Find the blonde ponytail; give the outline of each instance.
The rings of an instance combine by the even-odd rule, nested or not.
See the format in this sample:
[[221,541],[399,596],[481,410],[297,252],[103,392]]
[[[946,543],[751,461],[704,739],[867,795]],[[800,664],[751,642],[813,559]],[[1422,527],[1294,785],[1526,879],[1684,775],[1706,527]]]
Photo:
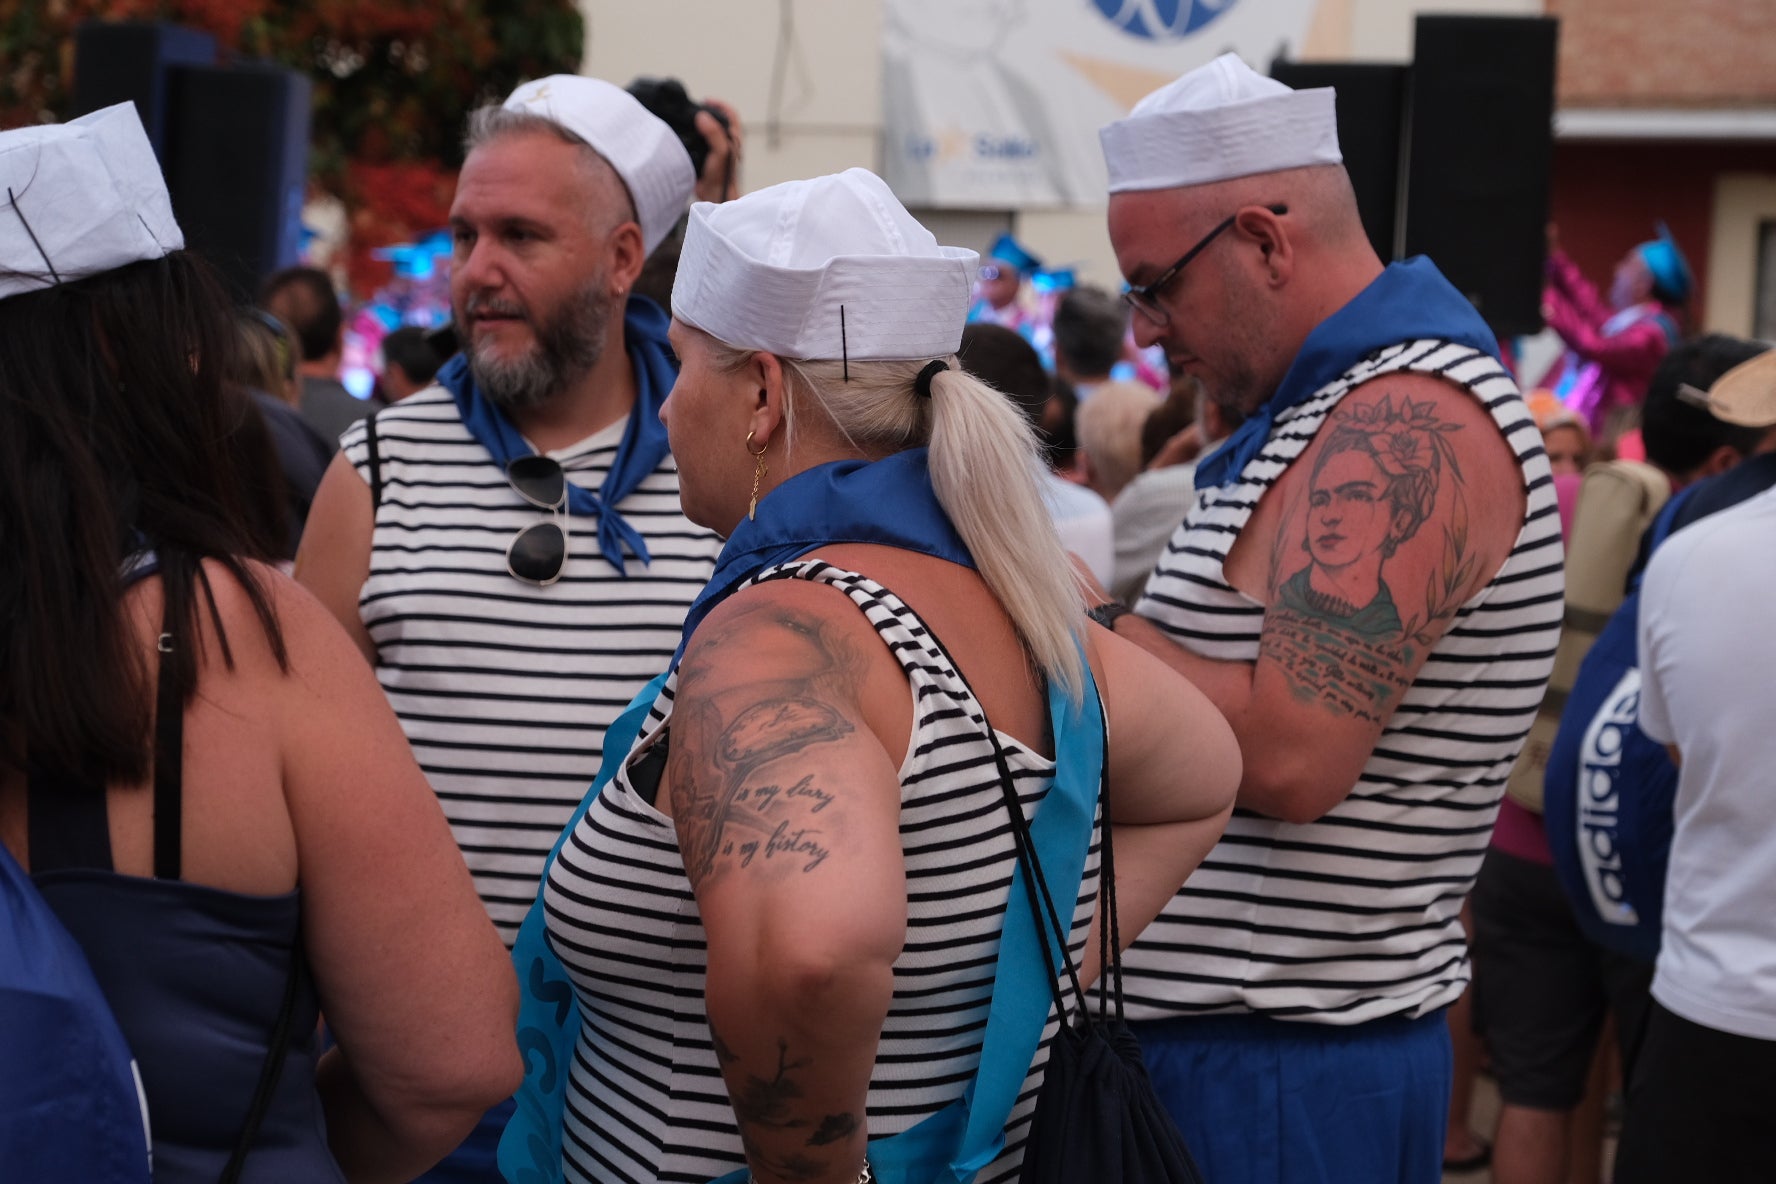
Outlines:
[[[934,493],[972,555],[983,581],[1005,609],[1037,664],[1077,699],[1083,694],[1084,668],[1078,645],[1084,625],[1084,597],[1069,557],[1057,534],[1042,491],[1046,477],[1033,428],[1005,396],[960,369],[952,356],[948,368],[931,377],[929,399],[915,391],[916,379],[929,360],[849,362],[847,381],[841,362],[779,358],[786,377],[785,431],[793,440],[797,416],[815,412],[862,456],[878,456],[928,444]],[[737,369],[755,352],[714,341],[716,368]]]

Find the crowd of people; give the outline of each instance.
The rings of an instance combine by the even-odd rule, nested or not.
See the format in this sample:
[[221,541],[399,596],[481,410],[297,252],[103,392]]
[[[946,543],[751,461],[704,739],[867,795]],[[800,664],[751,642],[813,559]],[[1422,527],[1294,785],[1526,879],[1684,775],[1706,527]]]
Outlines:
[[[1037,259],[1008,236],[988,256],[941,244],[865,169],[738,193],[739,119],[698,113],[699,152],[630,91],[589,77],[538,78],[471,116],[452,214],[451,331],[392,333],[373,400],[338,385],[341,306],[324,272],[281,271],[241,310],[184,241],[133,107],[0,134],[0,598],[0,870],[14,935],[65,927],[54,985],[115,1031],[133,1068],[34,1107],[98,1114],[101,1085],[123,1083],[86,1136],[0,1114],[0,1156],[40,1180],[812,1182],[1051,1179],[1059,1091],[1094,983],[1126,1018],[1147,1090],[1209,1184],[1423,1184],[1490,1159],[1497,1184],[1601,1180],[1591,1108],[1625,1089],[1617,1181],[1761,1179],[1774,946],[1761,900],[1776,860],[1757,796],[1767,490],[1776,480],[1776,358],[1751,342],[1681,333],[1689,271],[1666,233],[1625,257],[1606,301],[1554,245],[1546,301],[1570,354],[1527,400],[1486,322],[1429,260],[1376,257],[1340,159],[1331,90],[1291,90],[1226,55],[1156,91],[1101,134],[1121,297],[1084,284],[1060,293],[1037,335],[1018,300]],[[1468,1086],[1482,1048],[1504,1103],[1493,1144],[1469,1131]],[[1608,741],[1639,725],[1649,753]]]

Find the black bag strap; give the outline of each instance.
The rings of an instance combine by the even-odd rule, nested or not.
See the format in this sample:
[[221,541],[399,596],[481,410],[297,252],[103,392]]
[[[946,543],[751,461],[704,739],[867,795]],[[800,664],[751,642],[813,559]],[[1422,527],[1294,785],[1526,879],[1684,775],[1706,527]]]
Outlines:
[[[1069,926],[1063,925],[1041,867],[1004,750],[979,698],[949,651],[927,622],[922,622],[930,639],[980,710],[983,727],[990,743],[1011,823],[1019,863],[1024,873],[1025,893],[1039,937],[1057,1016],[1064,1020],[1068,1012],[1060,984],[1060,973],[1048,940],[1049,933],[1055,934],[1056,946],[1077,1006],[1074,1012],[1083,1024],[1090,1021],[1086,995],[1068,951]],[[1100,772],[1099,798],[1101,844],[1100,893],[1104,895],[1104,921],[1100,926],[1101,950],[1106,930],[1117,929],[1108,803],[1105,780],[1108,763],[1107,753]],[[1118,1020],[1122,1013],[1121,961],[1118,952],[1113,962],[1106,959],[1100,977],[1100,1020],[1103,1016],[1104,1000],[1102,977],[1114,973]],[[1047,680],[1038,671],[1039,688],[1046,698]],[[1100,699],[1100,729],[1106,726]]]
[[[155,727],[153,857],[155,878],[178,880],[182,870],[182,754],[184,706],[171,673],[176,637],[168,595],[158,642],[159,662]],[[222,1184],[236,1184],[266,1114],[286,1058],[304,957],[301,929],[298,923],[279,1010],[246,1119],[220,1180]],[[163,579],[189,578],[180,574],[177,563],[162,563]]]
[[1107,1000],[1113,996],[1116,1023],[1124,1023],[1124,1002],[1120,932],[1116,890],[1113,828],[1107,781],[1108,755],[1106,742],[1106,754],[1099,792],[1101,841],[1100,891],[1103,904],[1099,929],[1100,973],[1097,984],[1099,1021],[1106,1020]]
[[179,880],[182,870],[182,811],[183,703],[172,674],[176,633],[171,611],[172,597],[165,594],[167,578],[175,578],[170,565],[163,569],[163,617],[157,647],[159,653],[155,713],[155,747],[153,763],[153,874],[156,879]]
[[381,408],[370,411],[366,419],[366,433],[367,459],[373,511],[380,507],[383,487],[381,469],[380,453],[376,428],[376,420]]
[[1001,786],[1012,824],[1019,862],[1024,874],[1026,897],[1032,912],[1048,972],[1048,980],[1058,1016],[1064,1019],[1067,1009],[1060,986],[1060,976],[1047,938],[1051,932],[1055,935],[1060,958],[1077,1005],[1074,1013],[1083,1018],[1087,1013],[1086,998],[1075,967],[1067,949],[1069,928],[1062,925],[1039,861],[1003,749],[991,725],[987,722],[986,730],[993,749]]
[[264,1118],[269,1109],[287,1055],[295,1005],[304,959],[304,944],[299,922],[292,947],[288,972],[279,1011],[247,1116],[232,1153],[220,1178],[220,1184],[237,1184]]

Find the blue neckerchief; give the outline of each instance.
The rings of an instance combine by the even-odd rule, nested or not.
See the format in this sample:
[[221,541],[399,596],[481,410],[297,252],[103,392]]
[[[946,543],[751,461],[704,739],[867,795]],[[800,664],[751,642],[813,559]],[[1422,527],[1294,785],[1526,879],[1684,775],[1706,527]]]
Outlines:
[[883,544],[930,555],[973,568],[973,559],[937,499],[930,482],[927,448],[914,448],[874,462],[850,460],[822,464],[791,477],[758,502],[756,519],[742,519],[725,543],[709,582],[689,608],[673,668],[677,665],[692,634],[710,612],[758,572],[798,558],[821,546],[848,543]]
[[[741,522],[724,547],[714,576],[691,609],[683,633],[687,639],[709,612],[759,572],[837,542],[893,545],[973,567],[972,560],[931,489],[925,449],[914,449],[875,462],[845,461],[816,467],[786,481],[758,504],[757,519]],[[1002,1151],[1004,1127],[1040,1041],[1052,1005],[1034,921],[1025,903],[1022,867],[1014,874],[979,1071],[960,1099],[895,1137],[873,1141],[868,1152],[878,1178],[890,1184],[966,1184]],[[549,867],[590,806],[626,760],[669,674],[661,674],[639,693],[604,735],[604,758],[598,777],[556,842],[532,908],[521,927],[512,954],[522,993],[517,1037],[527,1072],[499,1150],[500,1171],[511,1184],[559,1184],[566,1083],[580,1024],[571,982],[549,944],[543,902]],[[1031,821],[1031,834],[1046,878],[1051,885],[1078,885],[1089,848],[1104,757],[1104,734],[1097,693],[1087,664],[1084,700],[1076,705],[1059,686],[1050,686],[1049,705],[1056,746],[1056,779]],[[1065,956],[1051,934],[1050,950]]]
[[[668,437],[658,414],[676,379],[677,365],[666,339],[668,317],[657,305],[644,297],[630,296],[624,314],[624,343],[636,376],[637,397],[613,463],[598,493],[568,482],[568,513],[596,517],[599,550],[602,556],[626,576],[625,548],[645,565],[651,560],[643,537],[615,508],[655,470],[669,452]],[[500,409],[479,392],[469,372],[466,355],[457,355],[438,372],[437,381],[453,396],[466,429],[483,445],[502,470],[514,458],[536,453]]]
[[1194,476],[1197,490],[1232,483],[1265,446],[1279,414],[1301,404],[1368,354],[1401,343],[1424,338],[1447,340],[1499,356],[1496,338],[1469,301],[1448,282],[1428,258],[1420,256],[1391,265],[1349,302],[1314,328],[1307,338],[1276,391],[1228,439],[1199,463]]

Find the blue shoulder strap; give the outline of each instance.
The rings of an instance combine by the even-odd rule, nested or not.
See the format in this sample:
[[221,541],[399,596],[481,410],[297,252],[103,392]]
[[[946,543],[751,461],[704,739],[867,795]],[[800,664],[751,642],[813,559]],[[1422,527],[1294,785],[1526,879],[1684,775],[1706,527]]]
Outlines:
[[[1023,899],[1025,875],[1021,865],[1013,876],[978,1073],[960,1099],[901,1134],[870,1142],[869,1155],[874,1175],[885,1184],[967,1184],[1003,1150],[1004,1129],[1038,1049],[1053,1003],[1039,940],[1047,939],[1056,960],[1068,956],[1056,935],[1039,933],[1031,910],[1016,906]],[[571,983],[545,938],[542,888],[519,933],[512,953],[522,992],[517,1038],[527,1068],[514,1113],[499,1146],[500,1170],[510,1184],[557,1184],[561,1179],[561,1144],[567,1073],[579,1024]],[[1062,688],[1050,685],[1049,704],[1056,749],[1056,778],[1030,823],[1031,837],[1046,878],[1067,901],[1059,886],[1080,884],[1094,826],[1106,747],[1099,696],[1087,665],[1082,703],[1074,706]],[[607,731],[601,772],[552,851],[549,863],[627,756],[666,677],[664,673],[646,687]],[[721,1184],[743,1184],[749,1173],[743,1169],[722,1178]]]
[[5,846],[0,844],[0,1066],[0,1140],[7,1180],[103,1181],[107,1184],[148,1184],[151,1173],[147,1116],[130,1050],[82,949]]

